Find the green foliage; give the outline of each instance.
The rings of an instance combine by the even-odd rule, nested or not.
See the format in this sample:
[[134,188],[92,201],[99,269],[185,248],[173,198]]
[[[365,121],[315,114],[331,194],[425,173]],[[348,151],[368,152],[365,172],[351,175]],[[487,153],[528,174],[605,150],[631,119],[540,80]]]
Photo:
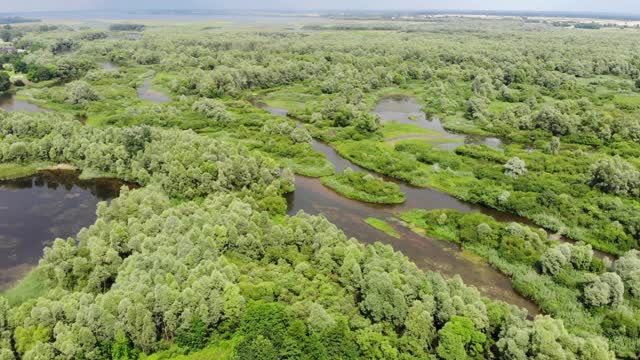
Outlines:
[[20,326],[15,329],[14,336],[16,350],[21,356],[33,349],[38,343],[46,343],[51,340],[52,333],[51,329],[39,324],[35,326],[24,327]]
[[65,87],[65,93],[64,97],[66,102],[77,105],[81,105],[91,101],[96,101],[100,99],[100,97],[90,86],[87,82],[81,81],[77,81],[69,83]]
[[337,144],[336,149],[340,154],[358,165],[395,178],[403,180],[418,186],[424,186],[426,182],[428,171],[417,161],[412,157],[403,153],[397,152],[385,145],[368,141],[351,141]]
[[177,332],[175,341],[178,346],[186,348],[192,351],[199,350],[207,346],[209,331],[207,324],[198,317],[194,316],[189,323],[182,326]]
[[233,120],[232,119],[231,115],[226,111],[226,107],[220,102],[216,100],[212,99],[200,99],[193,103],[192,108],[195,111],[200,113],[210,119],[214,121],[214,125],[221,125],[223,126]]
[[640,172],[632,165],[622,159],[618,155],[614,157],[600,160],[593,165],[591,169],[591,185],[597,187],[602,189],[602,190],[622,195],[631,195],[636,196],[640,195]]
[[[588,32],[513,21],[487,22],[474,19],[443,19],[427,22],[372,22],[308,26],[306,31],[210,31],[202,26],[154,27],[139,41],[109,38],[106,32],[46,25],[4,30],[0,35],[29,52],[0,58],[35,82],[18,91],[18,97],[64,113],[88,116],[91,127],[58,115],[0,114],[0,157],[3,176],[27,174],[39,164],[69,163],[84,170],[137,182],[146,189],[127,191],[110,205],[99,205],[97,222],[72,240],[54,240],[34,275],[5,294],[9,302],[0,302],[0,358],[136,358],[138,353],[169,349],[164,356],[182,355],[191,348],[207,347],[191,356],[252,358],[369,358],[394,359],[444,357],[608,359],[638,355],[638,253],[628,252],[611,268],[593,257],[590,245],[554,245],[544,233],[519,224],[501,224],[486,216],[445,210],[405,213],[402,218],[432,235],[461,244],[512,277],[514,287],[560,321],[543,316],[528,322],[519,311],[486,299],[459,281],[421,272],[405,258],[381,245],[364,246],[348,239],[327,221],[303,214],[288,218],[282,194],[292,190],[293,172],[314,176],[333,175],[333,166],[311,146],[312,136],[333,144],[342,155],[368,169],[417,185],[442,190],[462,200],[521,215],[547,228],[618,254],[638,246],[640,223],[637,175],[640,133],[636,34],[633,30]],[[433,135],[426,124],[380,124],[379,117],[368,112],[381,95],[399,92],[413,95],[428,114],[438,114],[445,129],[503,138],[501,149],[468,144],[451,151],[437,149],[435,139],[384,144],[380,140],[402,135]],[[330,179],[348,180],[349,192],[402,195],[385,183],[362,175],[340,174]],[[309,125],[297,127],[291,119],[275,119],[242,100],[264,95]],[[156,104],[138,99],[135,87],[154,75],[154,87],[172,95],[170,104]],[[112,31],[143,31],[141,24],[113,24]],[[106,59],[120,66],[116,72],[96,69]],[[138,125],[196,130],[203,135]],[[50,332],[39,340],[38,325]],[[380,229],[389,224],[368,220]],[[394,30],[370,32],[350,29]]]
[[504,170],[506,175],[515,179],[516,179],[520,176],[526,175],[527,171],[526,166],[524,161],[517,157],[512,157],[504,166]]
[[3,71],[0,71],[0,93],[9,90],[11,86],[11,83],[9,74]]
[[284,184],[279,178],[279,172],[273,161],[258,155],[250,155],[243,149],[233,145],[223,146],[219,141],[201,137],[189,132],[140,128],[118,129],[102,129],[84,126],[75,120],[59,116],[11,113],[0,117],[0,133],[5,137],[0,143],[2,161],[42,161],[72,164],[80,168],[109,174],[144,185],[157,184],[174,197],[193,198],[217,191],[233,191],[251,188],[255,191],[265,190],[272,184],[278,194]]
[[436,352],[443,359],[470,359],[483,358],[483,348],[486,338],[484,334],[474,329],[473,322],[467,318],[458,316],[454,316],[437,332],[440,339]]

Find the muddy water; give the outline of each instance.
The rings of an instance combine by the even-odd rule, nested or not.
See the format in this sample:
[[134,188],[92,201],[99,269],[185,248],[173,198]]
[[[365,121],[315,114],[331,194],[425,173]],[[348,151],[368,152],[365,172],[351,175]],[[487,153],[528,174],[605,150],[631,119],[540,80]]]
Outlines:
[[[502,141],[494,137],[487,137],[472,135],[463,135],[450,132],[445,129],[439,118],[435,117],[427,118],[426,114],[421,110],[421,105],[416,102],[413,98],[403,95],[394,95],[385,97],[380,100],[372,111],[373,114],[379,115],[383,122],[390,122],[395,121],[399,123],[415,125],[425,129],[435,130],[442,134],[441,138],[443,142],[436,145],[440,148],[452,150],[464,144],[477,145],[485,145],[497,149],[501,149]],[[391,140],[399,140],[405,138],[415,138],[410,136],[404,136]],[[450,143],[445,141],[450,139]]]
[[56,238],[74,237],[80,229],[94,223],[96,219],[96,206],[99,201],[110,200],[118,196],[122,182],[111,179],[79,180],[77,171],[43,171],[33,176],[0,182],[0,290],[23,277],[38,261],[42,256],[44,247],[50,244]]
[[166,103],[171,102],[171,99],[165,95],[159,92],[155,91],[151,89],[151,79],[146,79],[143,84],[143,86],[137,89],[138,94],[139,98],[145,100],[158,103]]
[[[297,175],[295,179],[295,192],[288,195],[289,215],[293,215],[302,210],[311,214],[321,214],[344,231],[347,235],[369,243],[379,241],[391,245],[397,250],[401,251],[422,268],[437,271],[447,276],[460,275],[465,282],[478,288],[484,295],[505,301],[526,309],[533,315],[540,312],[535,304],[515,292],[508,277],[481,261],[474,261],[470,255],[460,250],[457,245],[436,239],[418,235],[406,227],[393,222],[396,212],[413,208],[431,209],[442,208],[453,208],[462,211],[479,211],[484,209],[466,204],[448,195],[433,190],[409,186],[394,179],[386,179],[396,182],[407,195],[405,204],[391,206],[365,203],[346,198],[322,185],[319,179],[306,177]],[[333,163],[337,171],[341,171],[348,167],[358,171],[373,173],[354,164],[343,158],[329,145],[313,140],[312,144],[313,148],[325,154],[328,160]],[[369,217],[389,220],[400,235],[399,239],[392,237],[369,226],[364,220]],[[267,107],[258,103],[257,105],[275,115],[287,116],[286,110]]]
[[11,112],[16,111],[38,112],[45,111],[50,111],[41,108],[36,105],[29,103],[25,101],[16,99],[14,94],[0,94],[0,109]]

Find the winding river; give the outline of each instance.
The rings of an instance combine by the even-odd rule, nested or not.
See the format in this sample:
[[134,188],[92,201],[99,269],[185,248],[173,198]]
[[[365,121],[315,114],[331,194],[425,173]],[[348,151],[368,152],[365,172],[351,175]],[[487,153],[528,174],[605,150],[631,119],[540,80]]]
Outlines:
[[21,278],[37,264],[43,253],[43,248],[51,243],[56,238],[68,238],[76,235],[80,229],[94,223],[96,219],[96,207],[99,201],[107,201],[117,197],[123,182],[112,179],[79,180],[77,171],[63,170],[41,171],[32,176],[12,180],[0,181],[0,291]]
[[[460,275],[465,282],[478,288],[482,294],[527,309],[530,315],[538,314],[539,310],[533,302],[517,293],[513,288],[509,278],[473,255],[460,249],[457,245],[437,239],[419,235],[394,220],[396,212],[415,208],[428,209],[451,208],[466,212],[477,211],[500,217],[506,221],[510,219],[510,215],[465,203],[451,196],[431,189],[415,187],[394,179],[386,179],[396,182],[406,194],[407,202],[399,205],[389,205],[371,204],[349,199],[322,185],[319,179],[296,175],[295,182],[295,192],[290,194],[288,198],[289,207],[288,214],[293,215],[300,211],[316,215],[321,214],[344,231],[349,236],[357,238],[362,241],[372,243],[378,241],[389,244],[406,255],[421,268],[436,271],[448,276]],[[380,175],[358,166],[343,158],[330,146],[314,139],[311,144],[314,149],[323,153],[339,172],[348,167],[354,170]],[[373,228],[364,221],[368,216],[388,220],[400,234],[400,238],[395,238]],[[275,108],[258,103],[258,106],[277,116],[287,116],[286,109]]]

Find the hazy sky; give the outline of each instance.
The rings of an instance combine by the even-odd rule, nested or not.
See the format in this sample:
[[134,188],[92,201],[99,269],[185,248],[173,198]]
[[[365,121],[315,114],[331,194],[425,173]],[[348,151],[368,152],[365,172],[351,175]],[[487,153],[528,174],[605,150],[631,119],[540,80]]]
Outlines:
[[203,9],[289,9],[294,10],[317,9],[367,9],[371,10],[388,9],[441,10],[454,9],[477,10],[534,10],[557,11],[587,11],[632,14],[640,14],[640,0],[528,0],[524,1],[514,0],[340,0],[208,0],[56,0],[0,0],[0,12],[70,10],[105,9],[186,9],[194,8]]

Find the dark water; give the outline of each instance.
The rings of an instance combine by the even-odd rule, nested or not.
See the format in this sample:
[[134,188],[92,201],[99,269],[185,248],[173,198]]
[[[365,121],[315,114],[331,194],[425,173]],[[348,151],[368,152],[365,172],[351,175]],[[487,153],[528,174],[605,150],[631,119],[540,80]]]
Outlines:
[[143,84],[143,86],[137,89],[138,94],[139,98],[145,100],[158,103],[166,103],[171,102],[171,99],[165,95],[151,89],[151,79],[146,79]]
[[[406,194],[407,200],[404,204],[396,205],[371,204],[349,199],[322,185],[319,179],[306,177],[297,175],[295,179],[295,192],[288,195],[289,210],[288,214],[293,215],[300,211],[316,215],[323,215],[347,234],[364,242],[371,243],[378,241],[389,244],[406,255],[421,268],[437,271],[447,276],[460,275],[465,282],[478,288],[484,295],[505,301],[526,309],[533,315],[540,312],[535,304],[515,292],[509,278],[481,260],[474,260],[470,254],[463,252],[457,245],[440,240],[419,235],[394,221],[397,212],[414,208],[430,209],[451,208],[463,211],[476,211],[489,212],[494,215],[490,210],[464,203],[446,194],[429,189],[413,187],[395,179],[385,178],[398,184]],[[347,167],[379,176],[380,175],[358,166],[343,158],[329,145],[313,140],[311,145],[316,150],[322,152],[339,172]],[[399,240],[369,226],[364,220],[369,217],[388,220],[400,235]],[[286,116],[286,110],[268,107],[263,104],[255,103],[259,106],[275,115]]]
[[74,237],[80,229],[94,223],[96,219],[96,207],[99,201],[108,201],[118,196],[122,182],[111,179],[79,180],[77,171],[43,171],[33,176],[12,180],[0,181],[0,289],[4,288],[24,276],[42,257],[44,247],[51,244],[55,238],[63,238]]
[[16,111],[38,112],[45,111],[51,111],[49,110],[40,108],[38,106],[15,98],[14,94],[8,94],[0,94],[0,109],[11,112]]
[[[436,117],[427,118],[426,114],[421,110],[422,106],[416,102],[414,98],[403,95],[393,95],[382,98],[371,113],[379,115],[382,121],[387,122],[395,121],[399,123],[415,125],[425,129],[435,130],[442,134],[441,138],[446,141],[435,145],[443,149],[452,150],[464,144],[477,145],[485,145],[495,149],[500,149],[502,144],[500,139],[493,137],[487,137],[472,135],[465,135],[453,133],[446,130],[443,126],[440,119]],[[413,138],[419,138],[425,136],[402,136],[391,140],[397,140]],[[452,142],[446,142],[447,139]]]

